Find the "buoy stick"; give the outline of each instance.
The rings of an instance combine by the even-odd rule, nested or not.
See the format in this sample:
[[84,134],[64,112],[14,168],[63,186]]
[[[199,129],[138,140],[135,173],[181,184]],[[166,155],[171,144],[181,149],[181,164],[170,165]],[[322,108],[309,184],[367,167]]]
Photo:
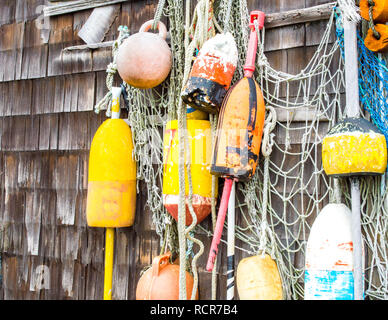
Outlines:
[[[105,245],[105,263],[104,286],[104,300],[112,300],[112,282],[113,268],[114,246],[114,228],[106,228]],[[111,119],[120,119],[120,101],[121,91],[122,91],[121,87],[112,87],[112,100],[111,115]]]
[[214,266],[214,262],[218,252],[218,246],[221,239],[222,232],[226,215],[230,195],[233,183],[233,179],[226,178],[224,184],[223,192],[220,205],[215,229],[214,234],[212,241],[209,255],[206,267],[206,271],[212,271]]
[[230,195],[228,205],[228,214],[227,245],[227,300],[234,300],[234,289],[235,283],[234,279],[235,269],[234,257],[235,253],[235,182],[233,181]]
[[[344,34],[345,68],[346,100],[346,113],[348,117],[360,117],[359,102],[358,79],[358,63],[357,42],[356,23],[344,17]],[[352,229],[354,268],[353,274],[354,280],[354,300],[363,300],[363,284],[364,282],[362,266],[362,246],[361,223],[360,201],[359,178],[351,178],[351,185],[352,209],[352,219],[351,221]]]
[[105,245],[105,265],[104,288],[104,300],[111,300],[112,298],[112,283],[113,265],[114,243],[114,228],[106,228]]

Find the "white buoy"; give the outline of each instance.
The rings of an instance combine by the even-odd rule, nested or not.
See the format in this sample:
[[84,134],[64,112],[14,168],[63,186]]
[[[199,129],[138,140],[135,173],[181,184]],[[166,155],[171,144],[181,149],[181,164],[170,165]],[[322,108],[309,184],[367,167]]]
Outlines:
[[353,277],[354,266],[352,232],[352,213],[350,209],[343,204],[328,204],[322,210],[315,221],[311,229],[306,251],[305,270],[305,287],[304,300],[354,300],[354,275]]

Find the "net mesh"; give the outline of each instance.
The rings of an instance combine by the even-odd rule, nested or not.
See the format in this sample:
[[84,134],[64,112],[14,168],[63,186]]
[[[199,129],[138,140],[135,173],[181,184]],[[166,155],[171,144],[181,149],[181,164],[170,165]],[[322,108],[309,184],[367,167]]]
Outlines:
[[[350,188],[348,179],[329,179],[324,173],[321,161],[321,145],[324,134],[343,117],[345,102],[344,59],[341,53],[343,47],[342,20],[337,8],[330,17],[320,43],[304,69],[294,75],[271,68],[264,51],[265,28],[260,32],[255,77],[262,90],[267,109],[266,126],[272,120],[276,125],[273,131],[268,130],[263,139],[268,141],[268,154],[261,157],[256,173],[247,183],[236,183],[236,214],[238,218],[236,226],[236,250],[241,252],[243,256],[267,253],[276,261],[282,280],[285,299],[303,299],[304,277],[304,255],[311,226],[322,207],[329,202],[342,202],[350,207]],[[135,157],[138,162],[137,179],[145,182],[147,193],[147,205],[152,213],[156,231],[161,240],[162,251],[168,249],[177,254],[179,247],[179,233],[177,224],[165,210],[162,203],[163,127],[169,119],[177,119],[180,105],[180,94],[188,66],[187,53],[190,48],[185,33],[184,0],[166,0],[160,2],[157,11],[158,18],[164,15],[168,19],[173,59],[173,65],[170,76],[159,88],[140,90],[126,85],[129,104],[129,121],[134,135]],[[388,298],[387,253],[387,235],[388,199],[385,177],[364,177],[360,179],[362,227],[366,258],[365,281],[365,297],[373,299],[384,299]],[[370,118],[387,136],[387,105],[386,92],[388,73],[385,63],[365,48],[360,37],[360,95],[363,108],[362,117]],[[209,0],[202,3],[213,10],[213,23],[218,32],[228,30],[235,37],[239,54],[239,60],[232,84],[243,77],[243,64],[247,50],[249,13],[246,0],[222,0],[214,2]],[[212,236],[212,230],[200,224],[190,231],[190,236],[201,235]],[[186,255],[189,260],[202,249],[189,241]],[[214,223],[217,198],[213,199],[212,214]],[[208,14],[203,10],[198,21],[205,21]],[[188,264],[187,268],[197,275],[197,270]],[[215,278],[213,273],[213,300],[215,297]],[[214,128],[218,118],[210,116]],[[331,39],[332,34],[337,34],[338,41]],[[271,110],[276,112],[276,117],[271,117]]]

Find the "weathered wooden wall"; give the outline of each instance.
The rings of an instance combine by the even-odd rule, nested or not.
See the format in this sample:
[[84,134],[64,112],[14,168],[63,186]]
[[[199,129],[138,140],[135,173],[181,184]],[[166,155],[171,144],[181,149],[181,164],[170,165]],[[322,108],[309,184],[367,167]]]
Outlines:
[[[0,215],[1,226],[0,247],[2,262],[2,279],[0,297],[4,299],[101,299],[103,287],[104,229],[86,227],[85,212],[87,184],[88,151],[95,131],[105,118],[104,112],[97,116],[93,111],[93,105],[106,93],[105,82],[105,70],[111,59],[110,48],[61,54],[63,48],[84,43],[76,35],[92,11],[88,10],[49,18],[48,28],[41,33],[43,0],[1,0],[0,13],[0,184],[1,188]],[[138,204],[135,226],[116,230],[113,299],[134,299],[137,280],[141,269],[151,263],[152,259],[159,251],[159,240],[150,221],[150,211]],[[266,49],[268,58],[274,68],[292,73],[302,69],[315,50],[325,27],[326,20],[271,29],[267,31]],[[158,0],[138,1],[130,1],[120,4],[121,10],[105,40],[113,40],[117,35],[117,26],[126,24],[131,32],[135,32],[145,20],[152,19]],[[313,6],[331,1],[307,0],[249,0],[249,9],[258,9],[269,13]],[[199,260],[200,271],[200,299],[210,299],[210,274],[205,271],[206,253]],[[217,298],[225,299],[225,269],[220,268]],[[43,270],[50,276],[43,284],[37,282],[37,276]],[[219,254],[221,263],[226,260],[224,246]],[[144,203],[145,192],[138,194],[138,203]],[[207,249],[211,239],[202,238]],[[242,255],[237,252],[237,260]]]

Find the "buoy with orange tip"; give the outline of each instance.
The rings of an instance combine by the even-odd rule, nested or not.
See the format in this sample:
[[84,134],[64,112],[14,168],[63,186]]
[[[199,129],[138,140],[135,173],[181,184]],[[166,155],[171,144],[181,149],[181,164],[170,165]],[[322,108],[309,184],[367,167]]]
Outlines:
[[[192,189],[193,193],[192,200],[193,209],[197,217],[197,224],[204,220],[211,212],[212,175],[210,174],[211,146],[212,142],[210,121],[206,120],[187,120],[187,131],[191,163],[190,165],[192,182]],[[179,192],[179,169],[178,171],[179,155],[178,120],[172,120],[167,123],[164,134],[163,161],[163,204],[167,210],[174,218],[177,222],[178,216]],[[186,225],[190,225],[193,221],[187,203],[186,204]],[[189,184],[187,173],[187,168],[185,165],[186,185],[186,202],[188,201]],[[216,197],[218,195],[216,187]]]
[[231,33],[218,34],[205,42],[199,52],[195,60],[187,82],[182,92],[181,97],[184,103],[198,110],[214,114],[218,112],[226,93],[229,88],[237,65],[238,55],[237,47],[234,39]]
[[119,101],[122,89],[117,87],[112,87],[112,118],[104,121],[98,129],[93,138],[91,146],[89,158],[87,203],[86,212],[87,223],[89,227],[106,227],[104,300],[111,300],[112,296],[112,282],[114,239],[114,228],[121,227],[128,227],[133,225],[135,217],[136,201],[136,164],[132,156],[133,146],[131,129],[125,121],[119,118],[120,114],[120,106]]
[[255,172],[258,161],[264,124],[265,112],[265,107],[262,93],[256,81],[252,78],[255,67],[258,37],[255,27],[255,21],[260,29],[264,27],[264,13],[260,11],[252,11],[250,17],[250,35],[246,62],[244,66],[244,78],[235,84],[228,92],[223,102],[217,126],[217,132],[212,155],[212,160],[211,173],[218,176],[225,177],[224,187],[215,229],[206,268],[207,271],[211,271],[214,267],[214,263],[218,250],[218,245],[220,241],[225,218],[232,187],[235,180],[248,180]]

